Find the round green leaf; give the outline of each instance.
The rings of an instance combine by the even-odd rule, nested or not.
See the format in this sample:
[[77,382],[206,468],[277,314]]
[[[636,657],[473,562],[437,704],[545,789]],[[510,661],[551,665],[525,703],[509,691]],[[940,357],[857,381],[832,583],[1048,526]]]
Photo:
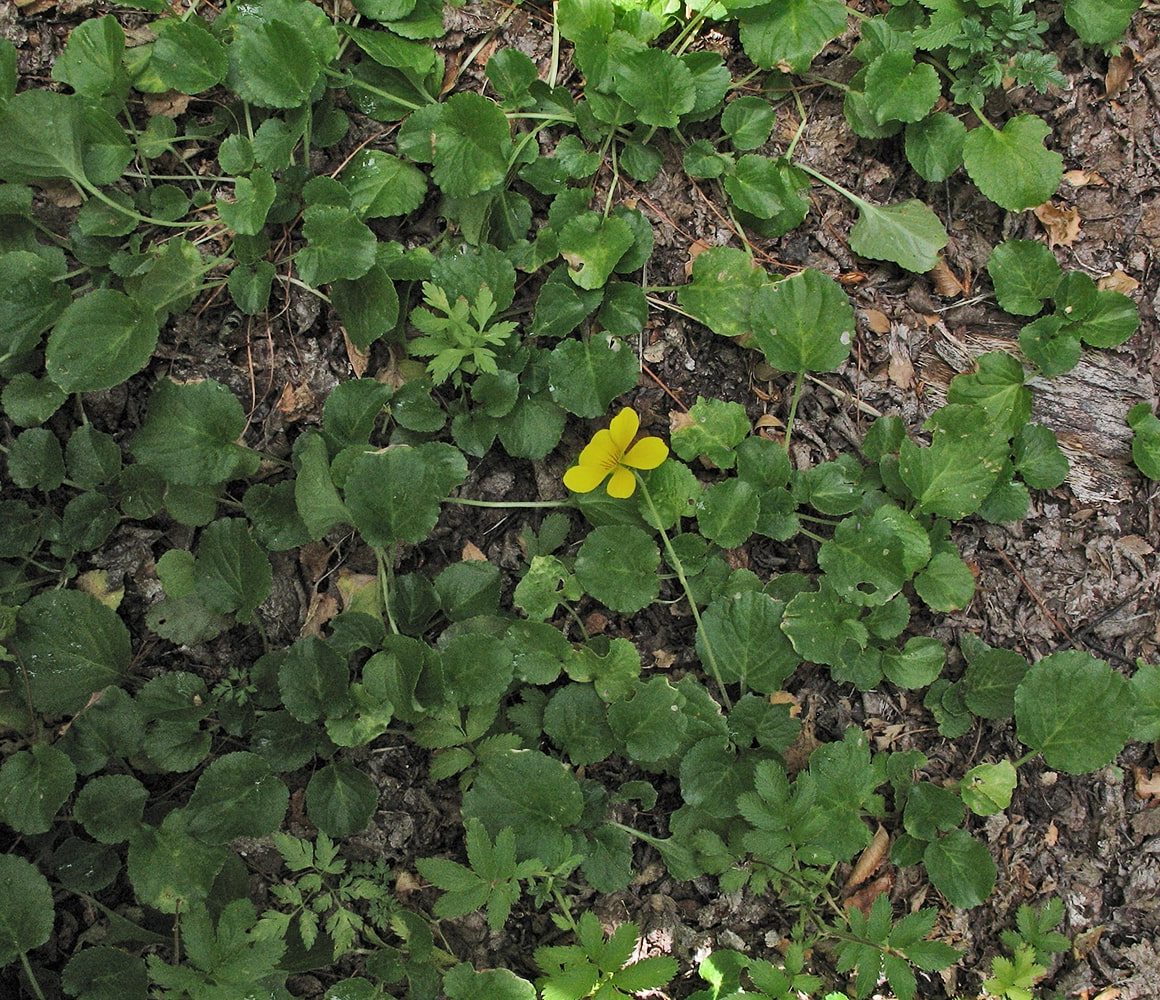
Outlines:
[[718,598],[702,614],[702,620],[697,632],[696,645],[698,656],[707,671],[710,663],[710,649],[725,683],[738,682],[762,694],[779,691],[802,660],[780,628],[784,606],[761,592],[748,592],[743,594]]
[[930,542],[926,533],[913,516],[892,505],[883,505],[868,519],[856,515],[846,518],[837,527],[832,538],[823,543],[818,554],[818,564],[825,571],[828,582],[843,599],[860,606],[874,606],[884,604],[895,596],[916,571],[927,563],[930,557]]
[[0,817],[13,829],[22,834],[39,834],[47,832],[51,828],[54,817],[73,791],[77,774],[69,757],[54,746],[41,743],[33,746],[31,750],[18,752],[9,756],[0,769]]
[[860,200],[856,203],[859,210],[859,219],[850,232],[850,247],[856,253],[867,258],[891,261],[912,272],[924,273],[934,268],[938,261],[938,251],[947,245],[949,237],[942,223],[926,204],[915,198],[898,204],[882,206]]
[[311,821],[330,837],[344,837],[360,833],[371,820],[378,802],[378,791],[368,775],[342,760],[327,765],[316,772],[309,781],[306,792],[307,813]]
[[1139,312],[1134,302],[1124,294],[1109,290],[1099,290],[1092,309],[1079,324],[1077,331],[1081,339],[1091,346],[1104,348],[1118,346],[1132,337],[1140,325]]
[[571,413],[584,418],[595,418],[605,414],[614,399],[634,388],[639,377],[640,364],[632,350],[619,341],[611,343],[604,336],[595,336],[580,340],[564,340],[551,352],[549,369],[550,389],[553,399]]
[[1133,430],[1132,451],[1133,462],[1144,475],[1153,480],[1160,480],[1160,420],[1152,411],[1149,403],[1140,403],[1130,409],[1127,415],[1127,422]]
[[928,607],[936,611],[948,612],[965,608],[975,593],[975,580],[965,562],[956,554],[948,552],[938,552],[930,561],[926,568],[915,578],[914,587],[919,596]]
[[190,904],[207,899],[216,877],[230,855],[224,847],[207,845],[189,834],[186,828],[190,814],[180,809],[170,813],[159,828],[147,830],[130,840],[127,862],[127,872],[139,902],[169,914],[188,911]]
[[696,506],[698,526],[705,537],[726,549],[739,547],[752,535],[757,526],[760,509],[760,502],[757,490],[749,483],[740,479],[728,479],[711,485],[704,490]]
[[149,68],[165,88],[191,95],[199,94],[221,83],[228,73],[229,63],[225,49],[198,18],[188,20],[166,19],[151,25],[157,36],[150,53]]
[[798,274],[762,288],[754,297],[751,314],[755,340],[770,365],[782,371],[798,373],[832,371],[839,367],[849,354],[855,328],[854,311],[846,295],[834,280],[814,269],[806,269]]
[[945,181],[962,163],[962,151],[967,132],[966,128],[958,118],[946,112],[937,112],[921,120],[907,125],[905,133],[905,150],[908,161],[918,174],[925,180],[932,183]]
[[882,660],[882,671],[891,682],[905,689],[914,690],[928,686],[938,678],[946,662],[946,651],[940,640],[927,636],[915,636],[908,639],[902,649],[885,651]]
[[146,1000],[149,982],[145,962],[140,958],[110,947],[99,946],[84,949],[75,954],[64,968],[61,982],[66,993],[81,1000]]
[[129,632],[117,614],[86,593],[72,590],[50,590],[37,595],[22,607],[18,615],[18,626],[12,645],[24,666],[33,703],[40,711],[53,715],[76,712],[83,708],[92,693],[120,681],[128,669],[132,654]]
[[585,212],[569,220],[561,229],[558,236],[560,253],[569,265],[569,274],[573,282],[581,288],[589,290],[602,288],[623,256],[635,243],[635,234],[630,225],[623,219],[613,216],[604,219],[597,212]]
[[443,674],[447,697],[451,703],[460,706],[484,705],[500,701],[513,677],[513,654],[499,639],[466,631],[454,637],[442,651]]
[[743,96],[735,99],[727,105],[721,116],[721,127],[729,137],[735,149],[743,151],[757,149],[769,140],[775,121],[775,113],[769,102],[761,98],[753,96]]
[[1032,240],[1008,240],[994,249],[987,264],[987,270],[991,277],[1000,306],[1007,312],[1021,316],[1035,316],[1041,311],[1045,300],[1053,296],[1062,278],[1062,270],[1051,250],[1042,243]]
[[128,81],[123,65],[125,50],[125,32],[112,14],[103,17],[88,19],[77,26],[70,35],[64,50],[52,65],[52,79],[68,84],[79,94],[94,98],[125,92]]
[[681,59],[667,51],[655,48],[644,48],[616,59],[612,66],[616,92],[636,113],[637,120],[645,125],[672,129],[679,124],[680,116],[693,110],[696,100],[696,88],[691,71]]
[[866,67],[864,93],[880,125],[890,121],[917,122],[923,119],[938,100],[941,90],[938,74],[934,67],[926,63],[916,63],[914,55],[904,50],[883,52]]
[[1019,346],[1028,359],[1035,364],[1043,375],[1050,377],[1062,374],[1073,369],[1078,362],[1082,352],[1081,343],[1072,326],[1066,325],[1063,317],[1059,313],[1042,317],[1023,327],[1019,335]]
[[609,706],[607,716],[610,727],[623,743],[630,758],[639,762],[651,762],[661,760],[675,753],[679,748],[688,725],[689,716],[681,711],[686,702],[684,695],[670,684],[667,678],[655,677],[646,683],[638,683],[630,697],[615,702]]
[[1015,692],[1016,731],[1020,740],[1029,747],[1042,753],[1049,767],[1073,774],[1095,771],[1111,762],[1131,737],[1133,725],[1132,696],[1128,681],[1105,662],[1078,650],[1047,655],[1031,667]]
[[332,205],[311,205],[304,213],[302,230],[308,244],[295,257],[295,265],[303,281],[314,287],[341,279],[354,280],[366,274],[375,265],[377,241],[374,233],[348,208]]
[[964,830],[958,829],[928,844],[922,857],[932,884],[957,908],[967,909],[980,905],[990,894],[995,882],[997,871],[995,863],[986,847]]
[[846,7],[838,0],[781,0],[777,3],[756,4],[739,10],[741,19],[740,38],[745,52],[756,65],[764,69],[772,69],[785,62],[794,73],[805,72],[815,56],[819,54],[828,42],[837,37],[845,30],[848,16]]
[[81,790],[74,805],[73,818],[81,823],[87,833],[100,843],[114,844],[129,840],[140,828],[148,792],[137,778],[122,774],[108,774],[92,779]]
[[660,555],[655,543],[643,530],[627,525],[606,525],[594,529],[583,542],[576,556],[575,574],[587,593],[614,611],[627,614],[635,613],[654,601],[659,593],[659,579],[656,574],[660,563]]
[[235,613],[239,621],[248,621],[257,607],[268,597],[272,588],[272,570],[268,557],[251,536],[247,521],[243,517],[216,520],[204,529],[198,543],[194,582],[197,595],[210,610],[220,614]]
[[53,491],[62,484],[65,474],[65,466],[63,452],[55,435],[46,428],[32,428],[19,434],[12,444],[7,457],[7,471],[13,485],[23,489],[38,489],[45,492]]
[[591,684],[569,684],[554,694],[544,709],[543,727],[545,734],[566,753],[570,762],[577,767],[595,764],[605,759],[618,749],[618,741],[607,723],[605,706]]
[[745,154],[737,162],[733,171],[725,177],[724,186],[736,208],[760,219],[771,219],[788,207],[781,195],[779,180],[779,163],[770,158],[754,154]]
[[980,764],[967,771],[960,784],[960,793],[963,801],[974,814],[981,816],[990,816],[1004,811],[1010,804],[1018,780],[1015,768],[1009,760],[1004,760],[997,764]]
[[309,723],[325,718],[341,716],[349,706],[349,669],[346,663],[332,647],[316,637],[310,636],[293,643],[278,669],[278,688],[283,703],[291,715],[300,722]]
[[361,219],[372,218],[385,218],[409,214],[421,205],[426,196],[427,182],[423,173],[413,165],[379,150],[364,149],[354,157],[338,177],[351,194],[351,207]]
[[487,191],[501,184],[506,177],[511,144],[509,124],[502,110],[494,102],[474,93],[459,93],[450,97],[443,105],[434,129],[434,166],[432,177],[444,193],[455,198],[468,197]]
[[310,38],[300,27],[280,19],[261,20],[260,16],[239,18],[238,31],[228,49],[230,68],[229,88],[244,100],[263,107],[295,108],[305,103],[323,68],[319,57],[312,46]]
[[679,305],[719,335],[730,337],[741,336],[750,332],[751,303],[757,290],[769,283],[768,275],[743,251],[727,247],[713,247],[700,254],[693,263],[691,281],[678,291]]
[[971,131],[964,141],[963,155],[968,174],[986,197],[1008,211],[1020,211],[1038,206],[1050,199],[1058,187],[1063,174],[1063,159],[1061,154],[1045,149],[1042,142],[1051,132],[1050,126],[1039,117],[1022,113],[1009,120],[1000,131],[986,124]]
[[52,933],[55,913],[51,890],[46,879],[34,865],[14,854],[0,855],[0,897],[6,901],[0,909],[0,967],[6,966],[20,956],[46,943]]
[[1028,423],[1021,428],[1015,438],[1013,449],[1016,470],[1029,486],[1036,489],[1052,489],[1061,485],[1066,479],[1069,469],[1069,461],[1060,448],[1054,432],[1049,428],[1039,424]]
[[66,392],[88,392],[109,389],[123,382],[143,368],[151,356],[157,342],[159,331],[153,311],[145,310],[123,293],[109,289],[97,289],[70,304],[63,312],[50,335],[46,351],[46,369],[50,378]]
[[71,302],[67,283],[54,280],[57,276],[55,268],[39,255],[24,251],[0,254],[0,354],[16,356],[30,352],[38,346],[42,332],[53,324]]
[[262,837],[279,828],[289,802],[289,791],[283,782],[274,774],[264,759],[250,752],[234,752],[215,759],[201,775],[186,808],[190,814],[188,828],[190,833],[207,843],[223,844],[237,837]]

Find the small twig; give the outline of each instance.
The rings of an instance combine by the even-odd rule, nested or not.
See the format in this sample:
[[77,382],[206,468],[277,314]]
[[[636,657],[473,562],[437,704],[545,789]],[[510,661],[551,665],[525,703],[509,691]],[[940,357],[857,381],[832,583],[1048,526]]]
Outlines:
[[834,387],[812,375],[807,373],[806,378],[812,383],[825,389],[837,398],[851,404],[864,414],[877,418],[883,416],[882,412],[848,392]]
[[1076,647],[1078,643],[1070,631],[1055,615],[1046,605],[1038,593],[1031,585],[1024,575],[1010,558],[1003,550],[991,545],[992,550],[1000,557],[1007,567],[1016,577],[1045,617],[1061,634],[1065,636],[1071,646]]
[[651,369],[647,364],[641,361],[642,369],[683,411],[688,412],[688,407]]

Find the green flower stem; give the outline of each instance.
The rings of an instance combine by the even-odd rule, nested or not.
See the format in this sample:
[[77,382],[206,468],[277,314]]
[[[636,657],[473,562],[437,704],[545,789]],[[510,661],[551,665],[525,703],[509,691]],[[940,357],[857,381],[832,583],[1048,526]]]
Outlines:
[[567,508],[575,506],[572,500],[524,501],[487,501],[453,497],[448,497],[444,502],[467,506],[502,509],[510,509]]
[[672,312],[694,321],[700,322],[697,318],[690,313],[673,304],[654,296],[646,295],[646,300],[649,304]]
[[613,199],[619,184],[619,170],[616,152],[616,147],[613,143],[610,148],[610,155],[612,170],[612,177],[609,185],[604,207],[603,216],[606,220],[613,205]]
[[980,106],[974,104],[970,105],[972,111],[981,122],[993,132],[998,132],[999,130],[983,112]]
[[1038,755],[1040,751],[1029,751],[1029,752],[1017,759],[1011,762],[1013,767],[1017,769]]
[[388,558],[386,553],[380,548],[373,548],[376,561],[377,573],[384,610],[390,630],[395,635],[401,634],[394,619],[390,603],[390,595],[394,582],[393,558]]
[[788,456],[791,439],[797,411],[804,383],[804,372],[798,372],[795,381],[784,437],[784,447]]
[[176,229],[202,228],[210,224],[205,221],[175,222],[160,219],[144,215],[115,201],[96,186],[86,181],[80,181],[73,179],[73,186],[81,193],[85,193],[96,198],[118,213],[133,219],[141,223],[165,228]]
[[860,206],[870,204],[848,189],[838,184],[825,175],[802,163],[794,163],[796,167],[848,199],[853,203]]
[[560,43],[561,39],[558,22],[558,0],[553,0],[551,56],[550,68],[547,82],[550,88],[555,88],[558,80],[560,60]]
[[354,78],[353,75],[326,68],[323,73],[333,79],[341,81],[343,86],[354,86],[413,111],[421,109],[424,105],[416,104],[390,92]]
[[821,517],[806,514],[798,513],[798,519],[805,520],[814,523],[831,526],[835,526],[842,522],[835,518]]
[[32,969],[25,952],[20,952],[20,959],[30,985],[38,1000],[45,1000],[45,995],[41,989]]
[[827,539],[803,527],[799,526],[799,532],[804,535],[820,543],[826,543]]
[[800,95],[795,87],[793,94],[795,105],[799,115],[800,123],[786,151],[786,160],[791,159],[798,144],[805,131],[808,116]]
[[667,557],[674,570],[687,598],[698,632],[702,636],[709,668],[718,686],[722,700],[727,710],[732,710],[732,703],[727,692],[714,651],[704,628],[699,610],[684,570],[683,564],[672,545],[665,530],[660,526],[662,521],[644,481],[639,473],[635,473],[638,484],[663,542]]
[[695,39],[696,32],[705,19],[703,14],[697,13],[681,30],[667,48],[669,52],[679,56],[683,54]]
[[814,83],[820,83],[834,88],[844,93],[848,92],[852,89],[849,85],[815,73],[807,73],[804,78],[809,82]]

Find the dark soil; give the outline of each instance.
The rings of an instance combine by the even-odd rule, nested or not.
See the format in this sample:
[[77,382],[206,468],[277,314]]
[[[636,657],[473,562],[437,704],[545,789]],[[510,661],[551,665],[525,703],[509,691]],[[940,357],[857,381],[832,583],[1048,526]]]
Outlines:
[[[1125,413],[1134,402],[1156,400],[1160,379],[1160,16],[1147,5],[1134,21],[1120,81],[1109,77],[1109,57],[1053,39],[1071,89],[1044,97],[1017,91],[1006,99],[1046,115],[1069,172],[1053,204],[1078,213],[1078,230],[1055,245],[1063,267],[1122,282],[1141,308],[1142,330],[1120,349],[1092,352],[1072,374],[1035,386],[1036,418],[1057,431],[1073,465],[1066,486],[1034,496],[1030,518],[1015,526],[960,525],[955,540],[977,574],[978,594],[968,610],[940,619],[934,633],[951,643],[965,631],[1034,659],[1059,649],[1079,648],[1124,666],[1160,656],[1160,490],[1131,467]],[[794,459],[803,468],[857,444],[874,413],[900,412],[913,428],[943,400],[948,380],[984,350],[1013,345],[1019,329],[995,304],[984,268],[992,247],[1005,238],[1042,236],[1044,225],[1031,213],[1009,215],[983,200],[961,173],[944,185],[925,185],[906,167],[900,141],[862,142],[849,131],[833,91],[818,89],[806,104],[810,117],[798,152],[806,162],[858,193],[882,200],[923,197],[948,225],[950,286],[857,258],[849,251],[850,205],[818,186],[806,224],[778,241],[755,241],[759,257],[772,268],[818,267],[842,281],[859,311],[859,335],[851,362],[839,373],[808,384],[795,429]],[[1062,930],[1077,943],[1058,960],[1047,983],[1062,996],[1131,1000],[1160,996],[1160,798],[1137,793],[1159,766],[1156,747],[1135,746],[1099,774],[1074,778],[1028,764],[1009,810],[977,825],[1000,866],[999,884],[985,905],[965,913],[943,906],[938,932],[965,952],[961,976],[922,985],[923,997],[973,995],[1019,905],[1060,895],[1067,910]],[[89,416],[107,429],[136,424],[148,387],[161,375],[216,378],[231,387],[251,412],[256,446],[286,454],[296,426],[316,420],[328,389],[353,373],[341,331],[321,319],[315,298],[290,296],[280,313],[249,322],[213,299],[171,325],[150,372],[94,400]],[[786,417],[789,386],[744,350],[659,307],[637,347],[646,366],[634,403],[647,430],[665,433],[669,416],[705,395],[738,402],[773,435]],[[780,943],[790,919],[775,899],[718,895],[713,880],[674,884],[649,848],[637,851],[638,878],[627,893],[580,902],[612,920],[634,919],[646,932],[648,948],[688,962],[719,946],[764,954]],[[1022,753],[1009,726],[983,722],[956,742],[941,738],[918,693],[856,692],[808,669],[795,676],[793,692],[818,739],[828,741],[852,724],[868,731],[878,749],[912,747],[929,755],[931,778],[958,776],[978,762]],[[398,872],[413,871],[414,857],[456,851],[460,835],[456,784],[428,782],[426,756],[407,741],[385,738],[372,747],[366,762],[382,793],[372,829],[349,844],[352,856],[384,859]],[[657,179],[622,191],[654,222],[657,248],[647,279],[656,284],[681,284],[692,254],[708,245],[740,245],[720,207],[681,173],[679,150],[671,149]],[[479,2],[449,12],[450,33],[440,44],[450,63],[488,42],[460,76],[459,88],[477,88],[491,48],[513,45],[545,64],[550,32],[542,3],[515,9]],[[262,610],[271,643],[291,642],[329,594],[333,574],[374,571],[350,542],[334,550],[318,544],[276,566],[274,595]],[[501,568],[518,566],[524,516],[458,508],[447,511],[432,541],[408,556],[408,568],[438,569],[473,544]],[[528,911],[498,937],[476,916],[445,926],[448,944],[462,959],[531,974],[531,949],[556,933],[544,914]],[[18,45],[23,79],[43,82],[72,25],[105,9],[67,5],[32,10],[0,3],[0,33]],[[158,589],[151,561],[184,537],[128,525],[94,562],[131,580],[128,622],[146,636],[141,614]],[[464,495],[511,500],[561,496],[562,456],[534,465],[491,455],[479,465]],[[636,640],[647,663],[679,671],[691,660],[692,621],[679,609],[626,624],[593,616],[589,625]],[[180,650],[152,645],[143,654],[157,667],[196,670],[211,684],[244,653],[233,634],[212,646]],[[815,565],[808,540],[800,546],[760,542],[733,554],[739,565],[782,572]],[[914,869],[896,871],[891,892],[897,910],[942,902]],[[845,80],[853,71],[843,40],[822,55],[823,75]],[[798,125],[792,100],[784,100],[771,148],[782,150]],[[257,843],[248,857],[260,879],[277,870],[271,849]],[[664,833],[664,805],[676,790],[663,787],[657,811],[632,821]],[[742,64],[735,39],[709,31],[702,41]],[[70,945],[80,913],[58,922],[60,954]],[[298,995],[321,996],[322,981],[305,975],[291,983]],[[356,117],[350,148],[383,127]],[[693,990],[689,980],[674,984],[675,999]],[[427,907],[434,899],[423,892],[408,902]],[[388,359],[361,359],[372,373]]]

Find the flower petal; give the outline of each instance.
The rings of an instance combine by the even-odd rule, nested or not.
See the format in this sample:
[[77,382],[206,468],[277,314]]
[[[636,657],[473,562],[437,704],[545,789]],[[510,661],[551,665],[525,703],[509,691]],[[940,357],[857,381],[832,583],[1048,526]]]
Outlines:
[[625,407],[619,414],[612,419],[609,430],[613,441],[619,451],[618,458],[626,451],[639,429],[639,417],[631,407]]
[[577,459],[578,465],[587,466],[602,470],[601,478],[614,468],[619,462],[623,450],[617,447],[614,442],[612,433],[607,429],[600,429],[593,437],[590,442],[582,451]]
[[614,471],[607,485],[607,491],[610,496],[617,499],[624,499],[629,497],[634,493],[636,486],[636,478],[630,470],[622,466]]
[[649,470],[657,468],[665,461],[669,453],[668,447],[660,438],[649,436],[641,439],[628,450],[621,460],[623,465],[642,470]]
[[563,483],[570,490],[577,493],[587,493],[592,491],[604,480],[608,473],[606,469],[592,465],[577,465],[568,469],[563,476]]

